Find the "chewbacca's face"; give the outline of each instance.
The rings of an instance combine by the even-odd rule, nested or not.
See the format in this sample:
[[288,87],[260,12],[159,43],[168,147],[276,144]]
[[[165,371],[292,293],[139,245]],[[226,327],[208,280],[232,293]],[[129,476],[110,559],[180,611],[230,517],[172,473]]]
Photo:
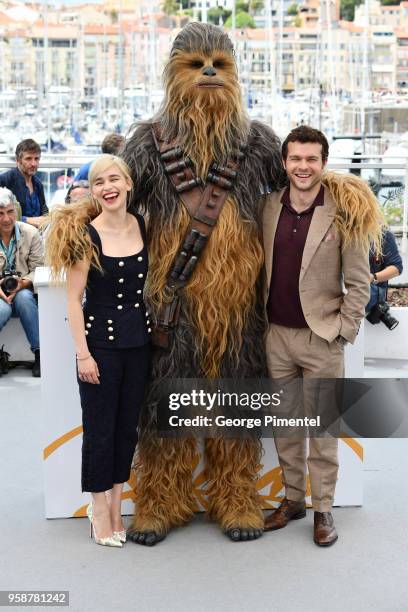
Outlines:
[[170,61],[167,72],[167,91],[170,99],[176,99],[186,105],[190,104],[195,105],[196,103],[211,107],[221,104],[228,104],[233,106],[240,98],[240,91],[234,59],[230,53],[220,50],[214,50],[209,53],[191,51],[193,52],[177,50]]
[[193,161],[200,176],[205,177],[211,161],[224,162],[241,143],[246,141],[249,123],[243,110],[241,94],[231,41],[221,29],[208,24],[191,23],[182,30],[175,39],[164,74],[166,93],[163,110],[163,122],[170,138],[176,137],[186,153]]

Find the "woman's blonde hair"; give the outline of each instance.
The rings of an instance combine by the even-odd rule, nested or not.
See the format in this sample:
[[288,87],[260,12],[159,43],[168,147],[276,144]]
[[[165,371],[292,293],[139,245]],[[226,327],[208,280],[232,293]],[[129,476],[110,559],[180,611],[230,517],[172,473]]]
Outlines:
[[[49,225],[46,240],[46,253],[45,260],[51,271],[51,277],[55,280],[61,280],[64,272],[77,262],[83,260],[88,260],[92,265],[101,270],[98,251],[93,244],[86,226],[101,213],[101,207],[92,194],[92,189],[97,177],[114,163],[133,189],[133,184],[127,164],[119,157],[108,154],[103,154],[96,158],[89,168],[89,177],[90,193],[73,204],[56,206],[51,210],[48,221]],[[131,190],[128,197],[131,198]]]

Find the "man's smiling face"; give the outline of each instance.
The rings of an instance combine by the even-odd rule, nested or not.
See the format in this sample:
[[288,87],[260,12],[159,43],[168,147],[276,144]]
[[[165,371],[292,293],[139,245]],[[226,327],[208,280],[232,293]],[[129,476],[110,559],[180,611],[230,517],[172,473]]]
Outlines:
[[326,163],[322,158],[322,145],[319,143],[303,143],[295,141],[288,143],[287,157],[283,161],[289,181],[294,187],[300,191],[311,191],[317,184],[321,182],[323,173]]

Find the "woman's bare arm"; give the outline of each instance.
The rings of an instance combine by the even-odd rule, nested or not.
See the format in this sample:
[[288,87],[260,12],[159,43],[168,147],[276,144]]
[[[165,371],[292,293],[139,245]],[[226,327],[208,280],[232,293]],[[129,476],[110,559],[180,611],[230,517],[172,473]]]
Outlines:
[[99,373],[97,365],[90,353],[86,339],[82,302],[87,280],[89,268],[89,261],[82,261],[74,264],[67,273],[67,285],[68,319],[75,346],[77,357],[78,372],[79,378],[85,382],[99,384]]

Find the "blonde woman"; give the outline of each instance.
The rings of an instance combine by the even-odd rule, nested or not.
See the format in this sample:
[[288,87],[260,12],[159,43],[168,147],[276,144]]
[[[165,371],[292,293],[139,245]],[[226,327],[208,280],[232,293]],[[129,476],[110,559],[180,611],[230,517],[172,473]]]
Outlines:
[[[83,415],[82,490],[92,493],[92,500],[88,512],[96,543],[119,547],[127,540],[121,516],[121,498],[124,483],[128,480],[137,438],[138,417],[150,364],[150,321],[143,300],[143,292],[148,263],[144,222],[142,216],[130,214],[127,209],[132,183],[127,165],[120,158],[102,154],[91,166],[89,175],[90,195],[68,207],[59,207],[53,210],[47,242],[47,258],[54,277],[59,278],[66,272],[69,321],[76,349],[78,381]],[[82,304],[84,292],[87,300]]]

